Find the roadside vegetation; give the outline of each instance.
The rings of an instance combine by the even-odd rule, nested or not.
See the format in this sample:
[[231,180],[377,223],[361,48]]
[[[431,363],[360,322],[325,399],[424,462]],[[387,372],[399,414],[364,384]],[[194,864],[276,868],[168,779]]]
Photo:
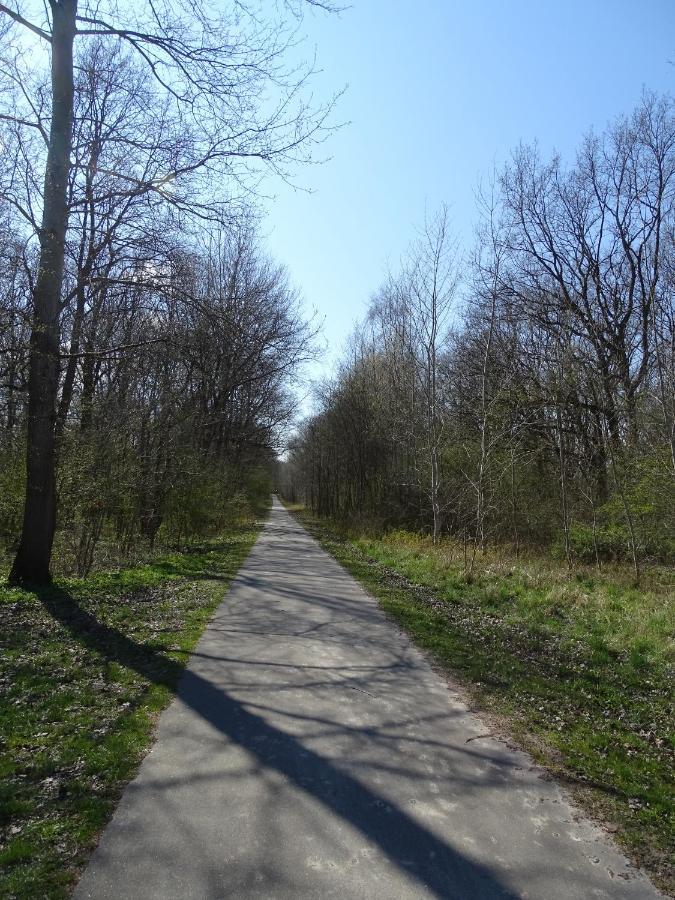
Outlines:
[[315,65],[299,61],[295,34],[305,10],[318,5],[307,0],[288,0],[264,10],[256,4],[171,0],[130,4],[64,2],[0,4],[0,145],[5,163],[0,174],[0,897],[63,897],[150,742],[156,716],[172,696],[185,659],[255,537],[255,511],[267,505],[276,455],[295,407],[293,388],[301,363],[313,354],[315,331],[285,268],[269,256],[261,239],[259,198],[268,193],[265,177],[293,179],[330,132],[334,97],[314,104],[310,95]]
[[10,556],[9,580],[16,585],[48,584],[52,575],[73,569],[81,576],[110,561],[110,551],[129,557],[138,545],[158,545],[170,533],[178,544],[211,528],[212,511],[248,481],[252,469],[270,466],[295,403],[289,389],[300,363],[312,354],[314,330],[284,267],[270,258],[261,241],[259,199],[269,193],[266,177],[292,179],[333,129],[329,122],[336,97],[314,103],[310,90],[316,66],[298,59],[295,33],[306,9],[333,10],[331,1],[289,0],[260,9],[256,3],[165,0],[160,14],[151,0],[130,4],[67,1],[0,5],[0,147],[7,162],[0,170],[0,553]]
[[373,296],[331,378],[316,387],[314,409],[297,431],[279,477],[284,498],[305,505],[318,535],[414,637],[465,684],[482,708],[505,718],[505,728],[584,794],[595,815],[612,823],[629,852],[664,884],[675,847],[673,836],[673,638],[675,631],[675,106],[673,98],[645,93],[636,109],[583,139],[571,159],[543,158],[537,146],[520,145],[478,193],[478,224],[473,248],[461,255],[453,238],[447,206],[428,214],[416,238]]
[[675,726],[673,702],[675,611],[675,577],[671,569],[655,568],[645,574],[642,588],[634,588],[631,567],[613,566],[600,573],[583,565],[570,572],[564,564],[540,553],[516,554],[490,546],[477,557],[469,573],[464,545],[446,538],[434,545],[432,537],[399,530],[383,533],[315,517],[298,505],[289,507],[330,552],[377,597],[385,610],[465,689],[499,734],[512,737],[573,790],[574,797],[613,832],[634,862],[645,867],[659,886],[675,894],[672,860],[675,849]]
[[636,584],[654,564],[673,565],[675,556],[675,105],[673,98],[647,95],[631,114],[616,120],[604,133],[588,135],[569,165],[558,157],[542,159],[537,147],[520,146],[482,194],[475,246],[467,256],[457,254],[445,206],[428,218],[400,264],[374,294],[333,377],[317,387],[314,413],[300,427],[283,473],[284,495],[302,500],[318,515],[428,533],[436,540],[449,536],[466,546],[469,566],[491,543],[512,545],[516,555],[534,548],[555,553],[571,567],[581,562],[601,568],[616,561],[629,564]]
[[96,571],[85,578],[61,577],[38,591],[10,587],[0,581],[0,626],[2,634],[0,673],[0,896],[8,898],[66,897],[127,784],[134,775],[151,742],[158,713],[169,703],[190,651],[258,534],[253,516],[240,516],[216,539],[194,544],[180,552],[165,552],[139,565],[112,571]]
[[269,4],[172,0],[131,4],[53,2],[0,5],[0,144],[8,164],[0,168],[0,567],[2,798],[0,894],[12,897],[63,895],[149,743],[154,718],[174,691],[183,660],[254,538],[253,515],[276,481],[287,500],[307,505],[303,518],[402,624],[548,765],[588,792],[593,810],[614,823],[626,847],[665,884],[667,854],[672,848],[672,652],[675,545],[675,101],[646,92],[634,111],[584,139],[569,164],[523,145],[479,192],[479,223],[472,251],[459,254],[446,205],[428,217],[403,259],[374,294],[334,377],[315,386],[315,408],[291,440],[303,364],[317,355],[317,330],[286,270],[265,250],[259,200],[271,193],[266,178],[292,180],[330,134],[336,97],[313,103],[314,62],[299,62],[296,41],[304,11],[340,11],[333,0],[286,0]]

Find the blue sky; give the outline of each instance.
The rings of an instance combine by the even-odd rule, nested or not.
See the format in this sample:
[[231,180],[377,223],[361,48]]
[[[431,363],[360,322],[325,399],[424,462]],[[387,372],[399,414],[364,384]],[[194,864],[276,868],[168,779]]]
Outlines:
[[388,264],[394,267],[429,209],[449,203],[455,231],[463,246],[470,246],[476,214],[475,193],[479,180],[505,161],[517,143],[537,140],[545,155],[555,149],[570,158],[583,135],[592,127],[601,131],[610,120],[636,106],[643,89],[675,93],[675,0],[465,0],[352,0],[353,5],[338,17],[310,13],[303,23],[307,53],[315,48],[322,73],[314,83],[317,99],[347,84],[335,118],[350,123],[333,136],[324,148],[331,161],[299,172],[296,180],[312,194],[275,184],[275,199],[269,202],[265,228],[271,253],[288,267],[307,304],[325,318],[325,336],[330,349],[312,369],[314,375],[328,372],[373,291],[380,285]]

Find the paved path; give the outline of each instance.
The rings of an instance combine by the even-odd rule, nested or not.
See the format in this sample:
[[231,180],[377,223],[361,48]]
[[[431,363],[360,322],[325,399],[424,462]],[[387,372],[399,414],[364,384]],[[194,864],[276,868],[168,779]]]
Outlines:
[[275,501],[269,522],[198,645],[176,699],[161,717],[158,741],[127,790],[76,891],[75,898],[154,900],[277,898],[281,900],[391,900],[419,898],[570,900],[655,898],[659,896],[642,876],[635,873],[600,830],[578,816],[555,783],[541,779],[526,756],[485,735],[486,729],[359,586]]

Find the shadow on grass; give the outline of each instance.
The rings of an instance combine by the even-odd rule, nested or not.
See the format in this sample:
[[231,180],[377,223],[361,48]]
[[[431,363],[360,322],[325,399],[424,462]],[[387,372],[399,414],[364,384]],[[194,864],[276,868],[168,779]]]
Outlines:
[[179,682],[181,700],[233,742],[243,748],[267,770],[279,773],[341,820],[359,830],[366,839],[377,845],[394,865],[436,897],[490,900],[515,900],[516,895],[488,868],[467,858],[396,806],[307,746],[298,738],[273,726],[206,679],[145,645],[133,640],[118,630],[100,621],[65,590],[53,586],[38,593],[39,599],[51,616],[69,631],[77,641],[105,658],[127,667],[153,683],[174,689]]

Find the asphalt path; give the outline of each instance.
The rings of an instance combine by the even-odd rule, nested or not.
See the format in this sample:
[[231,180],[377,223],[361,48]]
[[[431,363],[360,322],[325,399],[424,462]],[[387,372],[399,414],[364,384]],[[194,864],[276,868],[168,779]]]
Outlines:
[[319,547],[275,499],[268,523],[199,642],[173,702],[160,718],[157,742],[124,795],[75,892],[75,900],[185,900],[271,898],[282,900],[391,900],[419,898],[570,900],[656,898],[661,896],[641,873],[631,868],[608,836],[576,810],[557,783],[543,777],[527,755],[488,735],[490,730],[350,575]]

